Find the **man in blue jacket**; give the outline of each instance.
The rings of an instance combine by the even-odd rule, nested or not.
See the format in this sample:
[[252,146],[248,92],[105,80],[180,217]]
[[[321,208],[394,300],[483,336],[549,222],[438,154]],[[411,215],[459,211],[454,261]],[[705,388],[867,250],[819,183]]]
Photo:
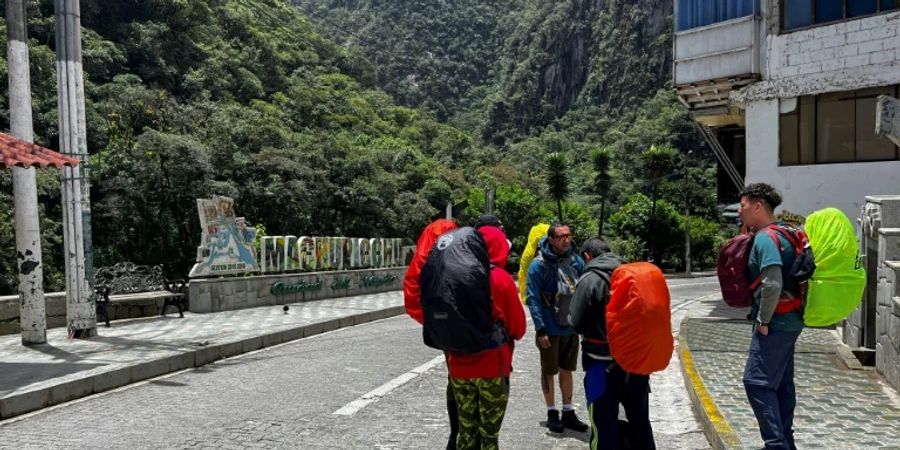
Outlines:
[[[568,322],[569,307],[576,283],[584,270],[584,261],[576,253],[571,228],[566,224],[557,222],[550,226],[547,237],[540,241],[538,254],[529,266],[527,278],[526,301],[535,327],[541,362],[541,384],[548,411],[547,427],[553,432],[562,432],[566,428],[585,433],[589,427],[578,419],[572,403],[573,393],[573,377],[572,372],[576,370],[579,351],[578,336]],[[558,374],[563,404],[563,412],[561,418],[555,403],[554,378]]]

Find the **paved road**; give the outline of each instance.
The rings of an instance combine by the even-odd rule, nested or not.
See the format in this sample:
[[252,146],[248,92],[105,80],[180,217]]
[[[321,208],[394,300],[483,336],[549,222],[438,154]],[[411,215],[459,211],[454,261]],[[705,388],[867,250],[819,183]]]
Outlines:
[[[147,448],[441,448],[448,434],[443,399],[447,375],[438,353],[421,344],[420,327],[404,316],[316,336],[121,389],[0,423],[0,448],[60,448],[93,447],[142,449]],[[540,426],[546,415],[538,385],[538,356],[531,332],[517,348],[509,408],[501,436],[503,448],[585,448],[587,436],[569,432],[553,436]],[[652,416],[659,449],[690,449],[709,448],[692,414],[676,358],[668,370],[653,376]],[[671,281],[675,328],[686,313],[707,302],[702,301],[717,288],[713,279],[687,279]],[[378,394],[373,401],[365,396],[374,390]],[[575,400],[584,398],[579,388]]]

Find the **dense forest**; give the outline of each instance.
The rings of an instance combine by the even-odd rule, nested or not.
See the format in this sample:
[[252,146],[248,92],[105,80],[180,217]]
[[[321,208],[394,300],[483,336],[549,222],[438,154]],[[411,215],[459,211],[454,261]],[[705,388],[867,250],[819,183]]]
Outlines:
[[[553,152],[565,159],[568,194],[561,202],[564,219],[573,222],[580,239],[596,233],[601,202],[606,212],[604,234],[629,258],[653,256],[672,269],[681,265],[686,205],[692,205],[690,228],[696,257],[710,259],[718,236],[714,167],[669,87],[671,60],[671,2],[656,0],[477,1],[273,0],[85,0],[81,1],[96,267],[125,260],[165,266],[168,273],[184,275],[192,262],[200,234],[194,199],[214,194],[234,196],[238,213],[271,234],[389,236],[414,240],[420,229],[448,202],[467,205],[464,220],[484,210],[484,188],[497,189],[496,209],[519,250],[532,223],[554,219],[556,207],[545,182],[545,160]],[[52,0],[29,1],[29,39],[36,142],[58,148]],[[60,187],[57,172],[40,170],[39,186],[47,291],[62,287]],[[0,253],[15,255],[11,178],[8,171],[0,173]],[[14,257],[0,259],[0,294],[16,291]],[[8,130],[6,83],[0,84],[0,123]],[[610,167],[597,176],[596,154],[606,155]],[[652,238],[650,230],[662,226],[672,232]],[[5,56],[0,71],[6,76]]]
[[[474,137],[478,156],[476,169],[470,172],[470,208],[477,211],[484,202],[482,187],[498,188],[498,212],[514,219],[514,243],[523,244],[522,236],[534,221],[556,215],[544,178],[546,155],[562,153],[570,170],[570,194],[563,206],[565,219],[574,222],[581,239],[596,232],[601,203],[605,203],[605,234],[630,258],[647,257],[651,209],[655,218],[675,227],[673,233],[653,245],[668,267],[682,266],[685,205],[692,205],[690,234],[694,237],[695,263],[708,264],[719,240],[718,213],[715,194],[715,167],[712,156],[697,136],[685,109],[678,103],[671,89],[672,3],[664,0],[568,0],[557,2],[514,0],[499,2],[460,1],[292,0],[318,30],[370,61],[376,61],[383,76],[375,79],[376,84],[406,106],[422,108]],[[601,196],[596,187],[597,174],[590,155],[599,150],[609,154],[608,187]],[[653,148],[672,150],[664,159],[662,172],[654,174],[642,156]],[[654,211],[652,198],[661,200],[661,212]],[[614,214],[627,205],[629,214]],[[454,87],[454,94],[447,95],[446,86]],[[643,198],[651,199],[645,211]]]

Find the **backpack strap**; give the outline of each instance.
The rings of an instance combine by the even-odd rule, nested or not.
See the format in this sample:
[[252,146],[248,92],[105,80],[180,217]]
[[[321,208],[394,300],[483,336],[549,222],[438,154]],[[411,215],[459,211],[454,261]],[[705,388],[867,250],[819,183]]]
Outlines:
[[606,283],[607,287],[607,291],[611,291],[611,274],[607,271],[597,268],[590,268],[589,271],[601,277]]
[[[589,271],[596,274],[602,278],[606,282],[607,290],[607,295],[611,295],[611,273],[607,271],[597,268],[590,268]],[[605,370],[608,374],[609,373],[616,368],[620,367],[610,353],[611,362],[607,366]],[[605,329],[601,328],[601,332],[603,336],[603,340],[602,344],[608,345],[608,339],[607,334]],[[630,375],[626,373],[626,378]]]
[[[609,296],[611,295],[611,274],[607,271],[597,268],[590,268],[589,271],[601,277],[606,283],[606,295]],[[603,336],[603,344],[608,344],[608,338],[607,333],[605,327],[600,329]]]
[[805,247],[805,243],[801,240],[804,237],[798,236],[798,232],[792,229],[781,226],[779,225],[773,224],[764,228],[765,231],[776,244],[781,252],[784,249],[778,236],[778,234],[782,235],[789,243],[793,248],[796,254],[802,253]]
[[[805,234],[801,231],[775,224],[771,224],[762,230],[774,241],[780,252],[784,252],[784,248],[779,238],[779,234],[785,238],[794,250],[795,256],[800,257],[804,252],[808,244]],[[775,311],[777,313],[787,313],[803,308],[803,298],[805,294],[799,296],[784,296],[784,290]],[[762,283],[762,274],[751,284],[751,289],[754,290]]]
[[750,288],[753,292],[754,291],[759,287],[761,283],[763,278],[762,274],[761,274],[751,283]]

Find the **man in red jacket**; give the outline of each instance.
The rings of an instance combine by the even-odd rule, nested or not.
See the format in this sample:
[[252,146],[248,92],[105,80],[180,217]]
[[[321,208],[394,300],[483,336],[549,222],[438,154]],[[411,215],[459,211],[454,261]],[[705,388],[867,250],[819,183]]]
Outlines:
[[509,395],[509,378],[512,368],[514,341],[522,338],[526,330],[525,316],[513,278],[505,269],[510,249],[508,239],[501,229],[494,226],[483,226],[477,229],[485,240],[491,264],[490,281],[493,306],[493,319],[504,327],[507,338],[499,347],[474,354],[462,354],[450,352],[448,362],[450,378],[458,409],[459,419],[459,429],[457,440],[457,449],[497,449],[500,429],[504,417]]
[[[438,219],[427,226],[423,231],[418,239],[415,252],[404,279],[404,304],[407,314],[420,324],[424,324],[424,318],[420,300],[420,277],[421,271],[436,241],[441,235],[459,227],[454,221],[446,219]],[[449,378],[446,393],[446,399],[451,431],[448,441],[447,449],[452,450],[456,448],[457,435],[459,427],[458,423],[457,406]]]

